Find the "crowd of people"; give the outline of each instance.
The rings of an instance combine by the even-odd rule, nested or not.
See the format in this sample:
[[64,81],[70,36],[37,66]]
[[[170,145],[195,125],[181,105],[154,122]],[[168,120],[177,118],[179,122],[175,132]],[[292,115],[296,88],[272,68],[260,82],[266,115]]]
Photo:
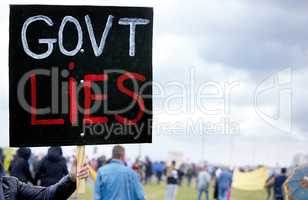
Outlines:
[[[88,160],[88,165],[97,172],[95,186],[94,199],[97,200],[123,199],[128,200],[141,200],[145,199],[143,185],[150,184],[161,184],[163,180],[166,184],[165,195],[165,200],[175,200],[178,188],[185,184],[190,187],[195,186],[198,200],[205,198],[207,200],[213,195],[213,198],[219,200],[230,200],[231,196],[232,178],[233,174],[232,170],[226,167],[216,167],[208,164],[180,163],[173,161],[169,163],[164,161],[152,161],[148,156],[142,161],[139,157],[133,162],[127,161],[124,147],[117,145],[113,147],[111,159],[102,156]],[[19,148],[11,161],[7,171],[3,168],[4,156],[2,149],[0,149],[0,172],[2,178],[7,174],[17,178],[21,183],[42,186],[46,188],[58,184],[62,180],[69,175],[68,167],[74,165],[71,158],[64,158],[61,147],[50,147],[47,154],[44,156],[33,155],[30,148]],[[280,174],[271,174],[265,184],[265,187],[268,192],[268,200],[283,200],[282,184],[287,180],[287,169],[283,168]],[[213,194],[208,193],[211,185],[213,185]]]
[[40,160],[36,157],[32,155],[30,148],[19,148],[16,153],[15,157],[11,161],[9,166],[8,171],[10,175],[18,178],[22,182],[26,183],[30,183],[33,185],[38,185],[46,187],[56,184],[58,182],[69,173],[68,171],[67,162],[63,155],[61,147],[50,147],[46,156]]

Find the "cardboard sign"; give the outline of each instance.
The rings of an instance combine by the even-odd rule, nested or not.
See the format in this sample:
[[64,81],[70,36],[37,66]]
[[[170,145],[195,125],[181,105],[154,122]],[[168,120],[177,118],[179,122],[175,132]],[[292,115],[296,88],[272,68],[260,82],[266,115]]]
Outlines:
[[82,145],[97,144],[138,143],[150,143],[152,139],[151,127],[152,123],[152,52],[153,8],[131,7],[68,6],[26,5],[11,5],[10,10],[9,78],[10,92],[10,145],[15,147],[20,146]]

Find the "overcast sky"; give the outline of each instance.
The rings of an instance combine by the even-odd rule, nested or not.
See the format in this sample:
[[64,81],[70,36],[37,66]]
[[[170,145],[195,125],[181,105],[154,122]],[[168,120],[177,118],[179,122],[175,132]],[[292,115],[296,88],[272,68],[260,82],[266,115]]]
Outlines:
[[[76,4],[103,5],[148,6],[154,7],[154,41],[153,66],[155,87],[154,88],[154,127],[153,144],[142,144],[142,155],[150,155],[156,159],[166,159],[169,152],[182,152],[186,160],[198,161],[203,158],[215,163],[238,164],[289,164],[296,153],[307,153],[308,126],[306,121],[308,113],[308,94],[306,86],[308,85],[308,22],[308,1],[298,1],[284,0],[280,1],[268,0],[249,1],[245,0],[193,0],[189,1],[179,0],[133,0],[117,1],[109,0],[94,1],[45,0],[45,4]],[[9,4],[39,4],[43,1],[10,1],[2,0],[0,4],[0,46],[1,50],[0,85],[0,119],[1,123],[0,145],[4,146],[8,145],[8,38]],[[138,155],[138,145],[127,145],[128,153],[132,156]],[[100,147],[99,153],[106,153],[111,147]],[[223,93],[224,99],[216,98]],[[221,129],[223,123],[228,125]],[[207,124],[209,129],[203,129]],[[203,130],[199,127],[202,123]]]

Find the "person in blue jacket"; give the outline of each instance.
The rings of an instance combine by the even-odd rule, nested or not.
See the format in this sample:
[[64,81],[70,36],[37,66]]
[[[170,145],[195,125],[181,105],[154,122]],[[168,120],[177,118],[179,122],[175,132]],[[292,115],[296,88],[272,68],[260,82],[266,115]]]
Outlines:
[[119,145],[115,145],[112,151],[112,160],[107,164],[102,167],[98,170],[95,187],[94,200],[145,200],[145,197],[142,185],[141,186],[140,178],[137,173],[130,168],[125,165],[125,148]]
[[228,198],[228,194],[230,191],[232,184],[232,175],[231,171],[227,169],[223,169],[218,178],[218,200],[227,200]]

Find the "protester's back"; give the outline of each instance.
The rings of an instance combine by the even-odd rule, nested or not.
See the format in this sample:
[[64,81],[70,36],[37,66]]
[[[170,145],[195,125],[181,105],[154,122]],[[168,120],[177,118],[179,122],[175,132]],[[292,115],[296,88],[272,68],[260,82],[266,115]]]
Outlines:
[[202,189],[206,190],[208,189],[210,184],[211,178],[210,174],[205,170],[203,170],[198,174],[197,181],[197,187],[200,191]]
[[25,183],[30,182],[34,183],[34,181],[30,171],[28,161],[31,155],[31,150],[28,148],[20,148],[17,150],[17,154],[12,161],[9,168],[10,174],[12,176],[13,176],[17,177],[20,181],[25,182]]
[[43,158],[44,159],[40,162],[36,176],[36,180],[40,180],[41,184],[39,185],[46,187],[54,184],[61,180],[62,178],[68,174],[68,171],[65,158],[62,155],[62,149],[59,147],[52,147],[50,148],[49,148],[47,156]]
[[281,175],[279,175],[275,177],[274,186],[274,195],[276,200],[283,200],[283,185],[287,178],[286,173],[287,170],[284,168],[282,168],[281,171]]
[[231,172],[227,170],[223,170],[220,174],[218,180],[218,187],[224,189],[229,189],[231,187],[232,181],[232,176]]
[[125,151],[123,147],[119,146],[115,146],[113,150],[113,158],[110,163],[105,165],[99,169],[96,180],[94,198],[96,200],[143,200],[145,199],[143,190],[142,186],[140,182],[140,177],[131,168],[127,167],[124,163]]

